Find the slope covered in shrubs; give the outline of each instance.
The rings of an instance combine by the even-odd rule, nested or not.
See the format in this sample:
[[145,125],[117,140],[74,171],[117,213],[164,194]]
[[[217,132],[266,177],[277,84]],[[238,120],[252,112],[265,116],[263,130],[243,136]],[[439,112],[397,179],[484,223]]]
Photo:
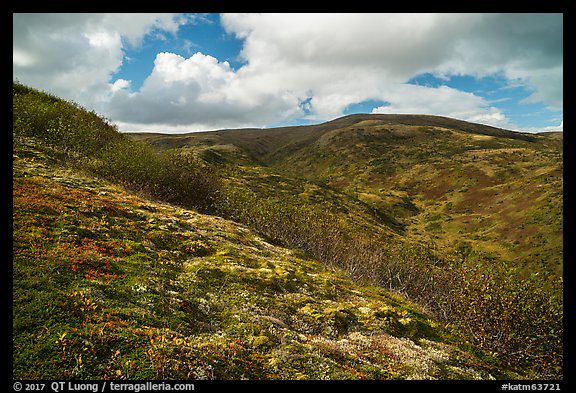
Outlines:
[[222,212],[237,221],[249,226],[275,243],[302,250],[325,264],[345,271],[358,279],[401,294],[423,307],[448,326],[456,334],[465,336],[469,342],[491,356],[497,357],[502,364],[536,378],[559,378],[563,372],[563,277],[551,277],[536,271],[526,276],[522,267],[491,257],[468,247],[440,248],[432,243],[418,243],[401,236],[392,237],[358,224],[352,209],[343,214],[330,202],[312,203],[296,196],[276,195],[255,192],[253,187],[234,185],[226,189]]
[[[14,341],[20,350],[14,372],[23,377],[132,378],[470,378],[511,377],[503,369],[511,368],[531,378],[562,378],[562,281],[524,272],[466,246],[438,250],[434,244],[410,240],[398,229],[393,235],[375,224],[373,209],[328,185],[290,177],[253,164],[232,168],[200,160],[205,149],[157,149],[119,134],[111,123],[78,106],[15,83],[13,104],[14,172]],[[195,211],[214,213],[243,224],[264,238],[259,238],[246,228],[215,217],[198,215]],[[349,275],[367,287],[327,270],[326,266]],[[391,292],[403,294],[419,307],[401,300]],[[51,354],[44,360],[28,361],[40,353]],[[82,351],[89,351],[95,360],[89,364]],[[116,184],[126,191],[97,180],[94,176]],[[460,348],[452,344],[462,338]],[[44,254],[50,258],[38,264]]]
[[302,256],[301,252],[275,246],[238,223],[138,196],[121,187],[61,165],[40,141],[22,137],[14,149],[13,172],[13,378],[20,379],[474,379],[513,378],[517,375],[501,369],[495,356],[477,356],[472,349],[417,306],[374,285],[360,284],[342,272]]
[[33,137],[53,149],[53,154],[79,168],[153,197],[201,210],[210,210],[212,200],[220,186],[220,181],[214,169],[188,152],[171,151],[167,152],[157,152],[149,145],[134,141],[119,133],[114,125],[92,112],[86,110],[78,105],[60,99],[52,95],[35,90],[14,82],[13,87],[13,133],[16,144],[19,137]]

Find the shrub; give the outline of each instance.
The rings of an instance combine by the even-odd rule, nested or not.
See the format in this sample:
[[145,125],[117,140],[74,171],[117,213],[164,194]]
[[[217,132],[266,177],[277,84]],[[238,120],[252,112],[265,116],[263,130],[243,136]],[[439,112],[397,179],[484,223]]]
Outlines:
[[222,186],[221,178],[215,168],[210,166],[189,152],[181,151],[173,151],[169,150],[162,153],[158,156],[159,166],[157,174],[155,194],[163,200],[196,209],[205,212],[214,212],[213,206]]
[[469,245],[456,244],[455,250],[443,254],[432,245],[409,243],[405,240],[391,241],[349,227],[334,214],[318,205],[307,204],[296,196],[279,198],[261,198],[254,192],[236,188],[226,190],[219,204],[219,213],[249,226],[271,240],[286,246],[298,248],[328,265],[341,268],[359,279],[374,282],[381,286],[404,295],[430,312],[475,346],[504,365],[519,372],[529,373],[532,378],[562,378],[563,311],[561,282],[550,282],[539,275],[523,277],[502,261],[481,258]]
[[252,191],[237,189],[228,187],[221,195],[218,201],[218,213],[228,218],[245,224],[275,243],[292,248],[297,248],[307,253],[311,256],[329,265],[336,266],[340,264],[340,254],[344,248],[347,236],[343,224],[336,215],[320,206],[313,205],[306,203],[296,196],[270,197],[261,197]]
[[107,146],[89,166],[94,172],[101,176],[123,185],[127,188],[141,192],[158,199],[205,212],[212,212],[214,201],[221,187],[221,181],[217,171],[200,160],[190,153],[173,151],[158,152],[151,146],[144,143],[132,141],[125,141]]
[[529,371],[535,376],[543,378],[558,378],[562,376],[563,342],[563,319],[562,280],[550,281],[541,278],[537,273],[523,278],[515,274],[514,270],[502,263],[497,264],[480,261],[473,263],[468,261],[460,266],[450,268],[450,298],[445,300],[452,312],[448,320],[471,339],[479,347],[497,356],[504,365],[516,369]]
[[114,182],[121,183],[128,188],[135,189],[139,188],[143,191],[151,192],[156,179],[159,162],[158,157],[153,148],[143,143],[139,143],[127,141],[121,141],[107,146],[90,161],[89,168],[97,174]]
[[378,281],[381,285],[400,292],[427,309],[484,352],[500,361],[505,366],[527,374],[531,377],[554,379],[562,377],[563,347],[563,318],[562,279],[551,280],[537,273],[523,278],[517,270],[503,262],[470,255],[466,256],[459,252],[439,258],[423,245],[422,246],[393,247],[394,255],[381,253]]
[[53,148],[58,148],[69,156],[90,156],[112,142],[126,139],[123,135],[119,134],[115,126],[95,113],[88,111],[77,104],[65,101],[47,93],[40,92],[17,83],[13,83],[13,134],[18,135],[33,137],[41,140]]
[[158,199],[207,212],[211,212],[214,199],[221,186],[218,172],[191,154],[184,152],[156,152],[152,146],[131,140],[117,131],[116,127],[107,120],[75,104],[14,82],[13,87],[13,135],[18,136],[31,137],[41,141],[56,153],[63,154],[65,158],[74,160],[77,165],[111,181],[121,184],[129,189],[145,193]]

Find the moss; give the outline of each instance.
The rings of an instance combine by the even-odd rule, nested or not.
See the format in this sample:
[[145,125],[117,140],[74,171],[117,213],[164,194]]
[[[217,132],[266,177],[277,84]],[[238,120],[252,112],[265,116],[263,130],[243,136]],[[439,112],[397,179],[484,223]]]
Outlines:
[[[273,231],[267,234],[278,243],[302,246],[302,250],[291,250],[275,245],[240,224],[141,197],[115,186],[61,166],[56,156],[48,158],[39,144],[22,140],[15,145],[14,174],[14,295],[13,308],[14,376],[18,379],[115,379],[120,378],[173,379],[301,379],[484,378],[501,374],[501,365],[493,359],[482,358],[477,347],[458,347],[459,339],[415,304],[348,274],[355,269],[366,274],[359,264],[338,265],[339,258],[348,255],[349,263],[373,254],[385,259],[387,253],[369,254],[376,249],[383,250],[397,235],[370,210],[370,203],[360,203],[357,195],[416,230],[421,223],[439,222],[448,203],[453,203],[455,211],[485,179],[478,175],[477,181],[459,180],[458,187],[469,187],[465,194],[456,192],[432,209],[416,184],[407,182],[411,176],[429,183],[449,173],[442,170],[426,173],[424,167],[414,168],[402,156],[407,149],[396,145],[376,166],[399,160],[399,168],[389,180],[363,171],[357,161],[336,171],[337,160],[323,166],[327,173],[312,174],[318,179],[329,179],[321,186],[303,183],[301,178],[276,174],[275,169],[255,166],[239,168],[230,182],[257,189],[256,197],[265,196],[259,213],[271,216],[248,218]],[[398,253],[400,263],[427,261],[435,255],[411,247]],[[424,131],[398,128],[390,131],[419,143]],[[369,244],[347,235],[356,231],[385,240]],[[366,129],[357,131],[368,139],[391,138]],[[556,195],[549,194],[548,209],[557,216]],[[306,239],[290,225],[296,223],[309,235]],[[366,253],[346,254],[349,244]],[[343,142],[348,136],[334,133],[335,142]],[[347,170],[359,174],[351,184]],[[537,210],[530,219],[545,220]],[[401,186],[396,190],[387,187],[397,180]],[[321,255],[329,267],[310,255]],[[419,152],[424,158],[426,144],[421,144]],[[388,190],[386,197],[380,196],[380,189]],[[294,204],[278,205],[278,201],[289,201]],[[306,193],[302,198],[283,198]],[[472,249],[477,244],[462,241]]]

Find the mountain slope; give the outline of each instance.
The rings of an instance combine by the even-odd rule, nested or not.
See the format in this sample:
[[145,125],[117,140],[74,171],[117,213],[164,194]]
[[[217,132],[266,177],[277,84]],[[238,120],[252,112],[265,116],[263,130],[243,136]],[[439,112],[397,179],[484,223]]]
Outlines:
[[[183,136],[147,135],[158,149],[120,135],[112,124],[72,103],[15,83],[13,100],[14,202],[13,335],[15,375],[30,375],[105,378],[137,377],[148,378],[402,378],[511,377],[506,368],[532,378],[554,379],[563,377],[563,279],[552,272],[554,258],[561,258],[561,135],[532,136],[532,141],[422,125],[382,124],[355,115],[311,128],[284,129],[264,131],[262,142],[248,132],[221,144],[213,133]],[[381,343],[383,337],[409,345],[412,355],[406,356]],[[430,342],[443,343],[450,354],[430,355]],[[225,217],[245,225],[195,213],[196,209]],[[506,224],[509,230],[491,241],[478,237],[496,234]],[[529,263],[497,255],[505,250]],[[517,249],[507,249],[506,240],[515,237]],[[472,365],[473,372],[461,374],[461,364]],[[400,293],[418,306],[389,294]],[[486,228],[477,224],[488,217]]]
[[[365,207],[366,214],[355,214],[364,222],[372,221],[371,226],[382,232],[399,234],[420,242],[435,243],[441,247],[452,247],[456,244],[526,267],[527,273],[535,269],[544,270],[556,277],[562,275],[562,197],[563,183],[562,134],[527,134],[436,116],[412,115],[351,115],[318,125],[259,130],[228,130],[180,135],[165,135],[129,134],[132,138],[144,140],[160,148],[188,148],[217,163],[239,165],[278,176],[288,183],[293,179],[302,179],[333,193],[339,193],[341,200],[349,200]],[[261,180],[251,177],[249,183],[255,187]]]
[[274,246],[233,222],[145,199],[55,163],[33,139],[24,140],[14,149],[14,287],[14,379],[124,379],[160,378],[223,379],[305,379],[490,378],[502,375],[500,370],[455,345],[452,337],[417,307],[376,287],[360,285],[338,272],[329,270],[313,260],[299,258],[293,251]]

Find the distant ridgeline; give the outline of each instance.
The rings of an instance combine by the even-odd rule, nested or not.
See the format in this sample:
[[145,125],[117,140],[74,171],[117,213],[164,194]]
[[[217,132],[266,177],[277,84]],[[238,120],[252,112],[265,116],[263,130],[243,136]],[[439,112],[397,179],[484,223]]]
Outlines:
[[[352,115],[318,125],[262,129],[225,130],[177,135],[149,134],[122,134],[106,119],[54,96],[14,83],[13,110],[15,209],[14,341],[23,355],[15,355],[15,375],[23,378],[182,377],[231,378],[271,378],[322,377],[310,365],[326,368],[329,378],[460,378],[515,377],[507,369],[529,378],[563,378],[563,314],[562,291],[563,171],[561,134],[525,134],[443,117],[418,115]],[[477,354],[483,371],[459,374],[436,365],[431,357],[412,367],[403,362],[398,336],[420,349],[448,342],[456,348],[447,362],[462,370],[456,359]],[[46,201],[65,198],[65,187],[49,171],[66,167],[70,177],[84,176],[72,192],[99,211],[72,211],[69,203],[58,209]],[[51,293],[38,289],[39,301],[60,303],[59,319],[31,322],[42,306],[24,294],[34,286],[33,277],[40,277]],[[88,192],[86,176],[110,182],[133,194],[118,194],[107,187],[102,194]],[[386,348],[397,363],[381,364],[359,348]],[[380,288],[376,298],[349,279]],[[341,346],[344,338],[354,347],[354,361]],[[56,267],[38,263],[41,254],[50,255]],[[45,347],[36,347],[31,337],[47,337]],[[345,273],[347,278],[336,278],[325,266]],[[396,295],[404,296],[417,305],[413,310]],[[54,182],[51,192],[43,189],[38,182]],[[151,345],[159,350],[154,356],[141,351]],[[80,354],[94,351],[92,364]],[[61,324],[73,314],[74,327]],[[432,375],[422,371],[425,362],[431,364]],[[256,305],[249,302],[249,292],[260,299]],[[127,298],[135,299],[125,310],[121,304]],[[202,375],[185,368],[193,362]],[[266,241],[245,233],[247,227]],[[240,302],[238,293],[247,293],[246,303]],[[351,300],[356,290],[365,300]],[[194,211],[211,214],[200,219]],[[196,217],[193,225],[183,217]],[[318,357],[306,358],[313,349]],[[217,287],[219,296],[208,296]],[[197,285],[203,292],[189,292]],[[187,357],[196,353],[198,362]],[[39,222],[50,224],[42,230]]]

